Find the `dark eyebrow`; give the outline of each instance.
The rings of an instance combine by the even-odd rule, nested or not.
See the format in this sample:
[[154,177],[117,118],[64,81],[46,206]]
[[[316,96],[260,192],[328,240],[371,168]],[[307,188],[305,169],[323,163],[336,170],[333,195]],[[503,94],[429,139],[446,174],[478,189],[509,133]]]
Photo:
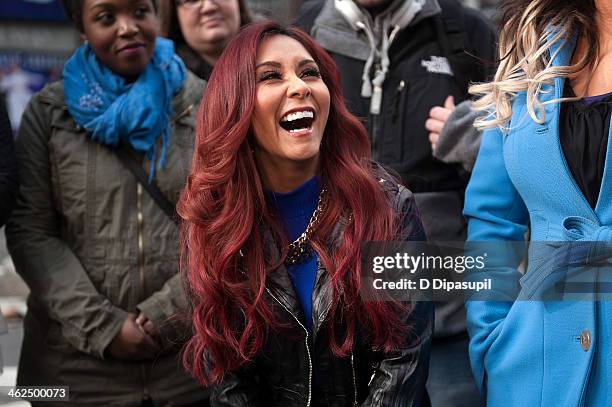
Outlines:
[[91,9],[92,11],[98,8],[105,9],[114,7],[114,4],[107,2],[100,2],[102,3],[97,3],[90,7],[90,11]]
[[[104,8],[102,9],[109,8],[114,8],[114,3],[110,2],[100,2],[91,6],[90,10],[94,10],[97,8]],[[137,5],[141,3],[145,3],[147,1],[141,0],[131,0],[128,5],[132,6]]]
[[257,69],[263,66],[271,66],[276,68],[280,68],[281,66],[281,64],[276,62],[270,61],[266,61],[256,65],[255,69]]
[[[259,68],[263,66],[270,66],[276,68],[280,68],[281,64],[277,62],[273,61],[266,61],[256,65],[255,69],[257,70]],[[305,65],[310,64],[312,63],[316,65],[315,61],[311,59],[303,59],[298,63],[298,67],[301,67]]]
[[298,65],[300,67],[311,63],[316,65],[316,62],[314,60],[310,59],[305,59],[301,61],[300,62]]

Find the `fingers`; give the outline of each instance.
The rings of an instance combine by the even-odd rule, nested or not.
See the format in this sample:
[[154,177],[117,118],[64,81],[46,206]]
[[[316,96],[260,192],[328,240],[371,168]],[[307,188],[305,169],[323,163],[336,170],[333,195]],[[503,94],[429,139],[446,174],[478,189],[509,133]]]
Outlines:
[[135,323],[140,326],[144,325],[144,323],[148,320],[144,313],[140,312],[135,320]]
[[445,108],[452,111],[455,107],[454,98],[452,95],[449,95],[446,99],[444,103],[444,108]]
[[431,144],[432,150],[435,150],[437,146],[437,144],[439,137],[439,133],[435,133],[431,132],[433,133],[429,133],[429,140]]
[[425,127],[429,132],[429,140],[433,149],[436,148],[440,133],[441,133],[448,119],[455,107],[453,95],[449,95],[444,102],[444,106],[435,106],[430,110],[428,118],[425,123]]
[[158,331],[153,322],[151,321],[141,312],[137,318],[136,318],[135,322],[143,332],[149,335],[154,337],[158,335]]
[[147,320],[142,326],[142,327],[147,334],[154,337],[158,335],[157,329],[156,328],[154,324],[149,320]]
[[133,313],[133,318],[127,317],[133,324],[130,330],[132,337],[131,341],[133,345],[132,351],[134,358],[143,359],[149,359],[154,357],[161,352],[161,347],[147,332],[144,326],[148,323],[153,326],[152,322],[149,321],[143,313],[140,313],[137,318]]
[[444,107],[438,106],[436,106],[431,109],[430,110],[429,115],[430,119],[434,119],[441,122],[445,123],[448,119],[453,110],[454,109],[448,109]]
[[136,314],[129,313],[126,318],[122,326],[120,331],[110,344],[108,350],[113,357],[123,360],[145,360],[155,358],[162,350],[161,346],[147,330],[152,332],[156,331],[154,324],[142,315],[136,316]]
[[147,351],[151,357],[154,357],[162,351],[161,346],[148,334],[143,332],[142,335],[141,343]]
[[444,121],[437,120],[430,118],[425,122],[425,128],[431,132],[440,133],[445,123]]

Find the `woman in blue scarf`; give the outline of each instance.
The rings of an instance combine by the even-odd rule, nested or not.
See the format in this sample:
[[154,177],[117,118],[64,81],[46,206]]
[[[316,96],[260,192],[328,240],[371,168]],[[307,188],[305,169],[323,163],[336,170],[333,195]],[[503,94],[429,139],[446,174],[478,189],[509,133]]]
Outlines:
[[152,0],[64,0],[64,7],[85,40],[65,65],[64,80],[51,84],[33,97],[24,115],[15,148],[21,165],[21,183],[17,206],[7,226],[8,245],[17,269],[30,288],[17,385],[69,386],[64,398],[80,405],[202,405],[207,393],[178,366],[177,358],[187,326],[178,316],[186,304],[178,277],[177,227],[118,156],[119,149],[141,167],[149,184],[156,185],[163,196],[174,205],[188,173],[193,147],[194,117],[204,84],[185,69],[171,42],[157,37],[156,6]]

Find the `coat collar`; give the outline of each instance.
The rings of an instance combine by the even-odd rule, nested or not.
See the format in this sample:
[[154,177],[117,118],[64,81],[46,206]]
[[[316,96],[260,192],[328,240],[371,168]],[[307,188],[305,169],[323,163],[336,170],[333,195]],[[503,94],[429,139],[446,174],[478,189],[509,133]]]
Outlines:
[[[577,185],[572,175],[563,153],[559,137],[559,116],[561,108],[560,103],[549,103],[544,106],[546,114],[545,122],[540,126],[529,119],[527,125],[533,134],[544,133],[549,129],[553,130],[555,153],[561,160],[561,167],[567,176],[561,179],[568,179],[571,185],[565,185],[570,190],[575,190],[579,195],[580,205],[583,209],[582,216],[599,225],[612,225],[612,200],[608,199],[608,192],[612,186],[612,144],[610,140],[612,136],[612,126],[609,130],[606,161],[599,195],[595,209],[591,208],[579,187]],[[567,37],[558,37],[559,30],[555,27],[549,27],[547,36],[547,40],[552,43],[549,52],[552,66],[567,66],[571,64],[571,59],[577,43],[578,36],[575,32]],[[566,78],[556,77],[552,85],[544,85],[540,94],[540,101],[545,103],[562,97]],[[523,117],[525,98],[524,92],[522,96],[513,107],[519,113],[516,117]],[[515,124],[522,128],[522,118]]]

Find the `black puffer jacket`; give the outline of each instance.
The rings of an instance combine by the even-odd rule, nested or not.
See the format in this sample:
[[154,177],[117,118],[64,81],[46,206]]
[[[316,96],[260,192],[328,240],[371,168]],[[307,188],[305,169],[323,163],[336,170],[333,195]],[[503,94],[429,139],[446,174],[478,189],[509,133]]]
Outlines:
[[[485,82],[491,73],[490,66],[483,63],[495,60],[495,33],[487,21],[475,10],[463,7],[455,0],[426,0],[422,9],[407,26],[397,32],[388,50],[389,66],[382,87],[380,114],[372,114],[370,110],[371,98],[362,96],[362,78],[364,67],[370,48],[365,31],[355,31],[347,21],[336,9],[333,1],[310,0],[303,5],[295,22],[300,27],[308,31],[319,44],[330,53],[337,65],[342,77],[343,94],[351,113],[361,118],[369,133],[374,159],[398,172],[407,186],[415,193],[456,190],[463,189],[467,183],[466,175],[460,165],[447,164],[433,158],[425,123],[433,106],[443,106],[447,96],[453,95],[456,104],[469,97],[450,65],[450,51],[444,49],[450,46],[451,32],[447,33],[443,40],[440,26],[453,24],[455,36],[462,38],[461,43],[466,52],[462,57],[464,72],[470,82]],[[371,77],[381,64],[377,55]],[[387,10],[405,1],[393,0]],[[382,22],[369,23],[374,31]],[[425,221],[426,230],[430,236],[428,225]]]
[[[330,349],[325,322],[331,305],[331,284],[326,270],[319,261],[313,296],[312,312],[314,324],[311,336],[302,323],[304,318],[287,272],[284,266],[269,274],[267,291],[270,303],[282,322],[289,324],[291,330],[286,334],[271,333],[255,361],[239,372],[226,375],[225,380],[214,388],[211,405],[217,407],[233,407],[352,406],[415,406],[428,405],[425,384],[428,372],[430,339],[433,321],[433,307],[431,302],[410,303],[404,319],[410,328],[410,339],[405,348],[393,353],[386,354],[373,350],[365,340],[363,333],[357,332],[354,350],[350,356],[343,358],[334,357]],[[409,190],[391,181],[380,179],[403,221],[403,236],[405,240],[424,240],[425,237],[413,196]],[[336,240],[341,238],[343,226],[339,223],[332,236]]]

